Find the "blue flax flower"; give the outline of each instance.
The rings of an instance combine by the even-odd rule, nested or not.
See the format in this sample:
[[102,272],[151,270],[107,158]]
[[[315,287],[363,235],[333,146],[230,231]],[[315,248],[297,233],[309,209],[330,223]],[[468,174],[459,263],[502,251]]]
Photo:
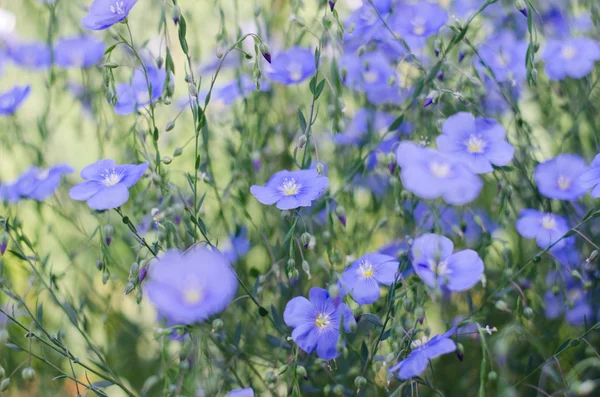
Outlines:
[[91,37],[73,37],[61,39],[55,46],[55,63],[59,66],[65,68],[87,68],[96,65],[103,59],[105,47],[104,42]]
[[514,152],[514,147],[505,141],[506,131],[500,123],[492,119],[474,118],[472,114],[465,112],[459,112],[449,117],[443,124],[443,134],[437,138],[438,151],[455,157],[467,165],[472,172],[478,174],[488,173],[493,171],[492,165],[501,166],[507,165],[512,159]]
[[254,397],[255,395],[253,389],[249,387],[250,388],[242,388],[233,390],[226,396],[229,397]]
[[327,290],[313,286],[309,292],[309,299],[302,297],[295,297],[287,303],[284,313],[284,322],[293,329],[291,336],[295,343],[306,353],[310,353],[316,349],[318,357],[325,360],[332,360],[340,355],[336,347],[340,334],[340,329],[342,321],[346,332],[350,332],[350,325],[354,320],[353,313],[349,306],[330,296]]
[[[388,127],[393,123],[395,116],[391,114],[380,111],[375,111],[364,108],[360,108],[355,114],[348,126],[343,134],[337,134],[333,137],[333,141],[337,144],[344,145],[361,145],[367,143],[370,135],[376,136],[380,136],[387,132]],[[407,124],[402,125],[402,132],[406,131]]]
[[285,85],[294,85],[300,83],[315,73],[316,70],[314,54],[309,48],[293,47],[286,51],[281,52],[274,57],[270,66],[268,74],[269,78]]
[[222,245],[220,249],[224,256],[228,259],[230,263],[234,264],[235,263],[250,250],[250,242],[247,237],[248,231],[246,227],[241,227],[236,233],[231,235],[229,240]]
[[480,67],[482,71],[481,60],[491,69],[498,82],[520,82],[524,80],[526,76],[526,68],[525,61],[527,48],[528,44],[525,41],[517,40],[512,32],[506,31],[479,46],[479,54],[481,58],[475,57],[476,66]]
[[394,257],[377,253],[369,253],[361,257],[350,265],[344,272],[341,277],[341,283],[344,291],[352,295],[352,298],[359,304],[371,304],[378,300],[380,296],[380,285],[388,286],[392,285],[398,271],[399,262]]
[[87,200],[88,205],[93,209],[98,210],[105,210],[117,208],[121,206],[127,202],[129,198],[129,189],[139,181],[148,167],[148,163],[144,163],[137,165],[117,165],[113,160],[107,159],[103,159],[82,169],[80,175],[85,181],[71,188],[70,193],[70,197],[75,200],[83,201]]
[[389,372],[396,373],[400,379],[407,379],[418,376],[425,371],[428,361],[439,356],[456,351],[456,343],[450,337],[456,330],[453,328],[443,334],[437,335],[428,341],[423,336],[423,340],[414,340],[411,344],[412,350],[408,357],[389,369]]
[[[148,83],[142,70],[135,69],[131,83],[124,83],[118,84],[116,88],[117,92],[117,102],[115,108],[115,112],[120,115],[127,115],[150,104],[151,100],[154,103],[160,98],[166,78],[166,71],[164,68],[160,69],[153,65],[147,64],[146,68],[148,75]],[[152,97],[149,99],[148,86],[149,82],[152,88]]]
[[[570,230],[566,219],[558,215],[542,212],[532,209],[525,209],[520,211],[519,218],[516,223],[516,229],[524,238],[535,238],[538,245],[541,249],[546,249],[551,245],[556,242]],[[558,249],[566,243],[562,240],[552,247]]]
[[89,9],[88,13],[82,20],[82,25],[86,28],[92,30],[103,30],[108,28],[117,23],[124,21],[127,17],[129,13],[138,0],[94,0]]
[[456,292],[468,290],[481,280],[484,270],[484,264],[477,252],[468,249],[453,253],[454,246],[451,240],[443,236],[429,233],[415,239],[411,248],[411,258],[413,267],[418,276],[430,287],[443,287],[451,291]]
[[0,94],[0,115],[13,115],[18,109],[29,95],[31,88],[28,84],[27,86],[15,86],[10,90],[6,92]]
[[401,172],[402,182],[405,188],[412,193],[423,199],[434,199],[442,197],[446,203],[453,205],[461,205],[469,203],[477,198],[483,185],[481,179],[470,171],[466,166],[457,160],[429,148],[425,148],[411,142],[402,142],[399,146],[396,153],[398,165],[402,168]]
[[310,207],[313,200],[317,199],[326,189],[329,181],[327,177],[319,175],[316,170],[311,169],[309,170],[289,171],[285,170],[275,173],[270,179],[265,186],[253,185],[250,190],[261,204],[270,205],[276,204],[276,207],[282,210],[288,210],[300,207]]
[[564,313],[565,319],[570,325],[581,326],[585,323],[584,317],[587,317],[588,321],[594,317],[592,308],[589,302],[590,298],[589,294],[584,291],[581,280],[573,278],[570,273],[565,268],[561,268],[560,271],[554,271],[549,273],[546,278],[546,282],[549,288],[557,286],[564,290],[555,295],[552,291],[547,291],[544,295],[545,314],[548,319],[556,319]]
[[577,155],[563,153],[549,160],[537,165],[534,172],[534,178],[538,186],[539,191],[543,196],[553,199],[570,201],[575,200],[584,195],[587,189],[581,180],[581,176],[589,169],[583,159]]
[[66,164],[59,164],[46,169],[42,169],[37,167],[32,167],[23,173],[14,184],[14,188],[19,197],[26,198],[41,202],[52,195],[59,186],[63,175],[73,173],[73,168]]
[[195,247],[183,253],[175,249],[169,250],[155,262],[151,263],[147,278],[144,284],[144,291],[156,309],[160,317],[165,318],[170,324],[191,324],[204,321],[209,317],[223,311],[235,296],[237,289],[237,281],[236,276],[227,259],[218,251],[203,247]]
[[423,47],[427,38],[438,33],[438,32],[447,21],[448,16],[445,10],[437,4],[424,1],[415,4],[401,4],[394,9],[394,12],[388,24],[395,34],[405,40],[411,49]]
[[579,181],[583,187],[587,190],[591,190],[590,195],[594,198],[600,198],[600,154],[597,154],[591,164],[590,168],[581,174]]
[[568,77],[579,79],[586,76],[593,70],[595,62],[600,60],[600,46],[598,42],[586,37],[573,37],[562,40],[550,40],[548,41],[542,54],[542,59],[545,63],[545,69],[546,73],[551,80],[562,80]]
[[48,68],[51,63],[51,50],[45,43],[39,42],[30,42],[26,43],[19,43],[13,46],[9,46],[8,52],[14,63],[25,68],[36,70],[43,70]]

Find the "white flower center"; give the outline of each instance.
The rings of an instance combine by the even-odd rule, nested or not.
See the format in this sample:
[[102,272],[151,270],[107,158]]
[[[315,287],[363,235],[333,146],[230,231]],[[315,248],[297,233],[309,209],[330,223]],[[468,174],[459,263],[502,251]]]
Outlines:
[[431,270],[435,272],[438,275],[444,276],[452,273],[450,267],[449,269],[448,264],[445,260],[437,262],[433,260],[430,260],[429,266]]
[[486,142],[478,136],[472,135],[471,135],[467,141],[465,143],[466,149],[467,147],[468,152],[473,153],[483,153],[484,150],[486,146]]
[[109,187],[113,186],[117,184],[121,181],[122,177],[115,169],[111,169],[101,174],[103,181],[104,184]]
[[315,320],[315,323],[317,327],[321,329],[325,328],[329,326],[331,322],[331,319],[329,315],[325,313],[320,313]]
[[302,76],[302,65],[298,63],[294,62],[288,65],[287,69],[289,77],[292,81],[297,81],[301,80]]
[[432,174],[436,177],[441,178],[445,178],[450,172],[450,167],[447,163],[443,163],[435,161],[430,164],[430,170]]
[[558,177],[557,182],[559,189],[564,190],[562,191],[569,189],[571,185],[571,178],[564,176],[562,176],[562,175]]
[[555,217],[551,214],[547,214],[543,216],[542,221],[542,225],[545,229],[552,230],[556,228],[556,221]]
[[300,186],[296,181],[295,178],[284,178],[283,181],[281,188],[281,189],[285,196],[293,195],[297,194],[299,190]]
[[372,83],[376,82],[379,78],[379,76],[377,72],[371,71],[365,71],[363,74],[363,79],[368,83]]
[[498,65],[502,67],[507,67],[510,61],[510,57],[508,54],[500,53],[496,55],[495,60]]
[[571,45],[566,45],[568,46],[563,47],[561,52],[561,56],[563,59],[570,60],[574,58],[577,54],[577,48]]
[[425,335],[420,338],[422,339],[416,339],[412,341],[411,342],[411,349],[415,349],[419,347],[420,347],[426,343],[427,343],[428,339]]
[[421,20],[418,20],[414,22],[413,23],[412,33],[416,36],[422,36],[425,32],[425,22]]
[[201,289],[196,285],[192,286],[194,287],[188,288],[184,291],[184,298],[185,302],[191,305],[197,304],[202,300],[204,296]]
[[124,1],[116,1],[114,6],[111,6],[110,9],[111,12],[118,15],[124,15],[125,13]]
[[368,278],[373,277],[374,271],[373,265],[368,261],[364,260],[360,262],[360,263],[358,271],[359,275],[363,277],[364,278]]

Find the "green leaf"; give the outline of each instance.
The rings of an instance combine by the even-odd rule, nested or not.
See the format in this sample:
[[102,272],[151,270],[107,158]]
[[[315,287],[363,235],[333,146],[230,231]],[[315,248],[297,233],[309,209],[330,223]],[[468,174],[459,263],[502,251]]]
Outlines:
[[383,327],[383,324],[380,318],[377,316],[373,314],[369,313],[366,313],[361,316],[361,319],[364,319],[369,322],[379,327]]
[[388,130],[390,132],[397,130],[402,123],[404,119],[404,114],[402,114],[396,118],[389,127]]
[[301,130],[304,134],[307,130],[307,122],[305,117],[301,109],[298,109],[298,118]]
[[77,326],[78,326],[78,320],[75,312],[69,303],[65,301],[63,304],[63,306],[72,323]]
[[315,99],[318,99],[323,91],[325,85],[325,81],[324,79],[320,81],[316,88],[315,94]]
[[363,341],[361,347],[361,361],[366,364],[367,360],[368,360],[369,352],[366,344],[364,340]]
[[566,340],[555,350],[554,355],[558,355],[559,354],[568,348],[571,340],[571,338],[569,338]]

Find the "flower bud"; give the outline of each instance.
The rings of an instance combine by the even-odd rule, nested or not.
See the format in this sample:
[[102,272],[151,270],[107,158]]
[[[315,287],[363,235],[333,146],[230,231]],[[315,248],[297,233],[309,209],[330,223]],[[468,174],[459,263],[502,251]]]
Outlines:
[[357,323],[353,315],[349,320],[348,325],[349,332],[353,332],[352,333],[356,332],[357,328]]
[[413,307],[413,303],[411,299],[407,297],[406,296],[403,300],[403,306],[406,312],[411,312],[411,311]]
[[158,69],[161,69],[164,64],[164,59],[160,56],[158,56],[156,60],[156,64]]
[[304,133],[299,139],[298,143],[298,147],[301,149],[306,145],[307,141],[307,137]]
[[166,126],[165,128],[165,132],[166,130],[167,132],[173,130],[175,126],[175,121],[173,120],[174,121],[169,121]]
[[197,89],[195,85],[191,83],[189,83],[188,86],[189,94],[193,97],[197,97],[198,93]]
[[181,11],[180,7],[176,4],[175,4],[172,9],[172,18],[176,26],[178,24],[181,17]]
[[340,290],[340,289],[337,283],[333,283],[335,284],[331,284],[328,288],[328,292],[330,297],[336,298],[339,296]]
[[298,365],[296,368],[296,374],[299,376],[304,378],[307,377],[307,372],[304,366]]
[[262,55],[266,61],[270,64],[271,64],[271,53],[269,48],[266,44],[261,42],[260,46],[259,44],[259,49]]
[[289,258],[287,262],[288,269],[290,269],[295,267],[295,260],[293,258]]
[[424,309],[421,307],[417,307],[414,312],[415,317],[418,319],[421,325],[425,314]]
[[129,281],[126,285],[124,293],[124,295],[127,295],[132,292],[135,288],[135,284],[133,282]]
[[114,233],[114,228],[112,225],[108,224],[104,226],[104,232],[105,242],[107,246],[109,246],[111,242],[112,238],[112,236]]
[[147,274],[147,269],[146,267],[142,267],[139,272],[138,277],[139,282],[142,283],[145,278]]
[[329,0],[329,6],[332,13],[334,10],[335,5],[337,1],[338,0]]
[[526,4],[525,4],[524,0],[516,0],[515,2],[515,6],[519,12],[523,14],[526,18],[528,15],[528,13]]
[[316,166],[316,170],[319,175],[323,175],[322,174],[324,170],[324,166],[323,164],[319,162]]
[[215,331],[217,331],[223,328],[224,324],[223,320],[219,318],[216,319],[212,321],[212,329]]
[[423,107],[427,107],[432,104],[436,102],[439,96],[439,92],[435,90],[432,90],[427,96],[423,104]]
[[303,260],[301,265],[303,270],[307,275],[309,280],[310,278],[311,280],[310,267],[309,263],[305,260]]
[[36,374],[34,369],[32,367],[28,366],[24,368],[21,373],[22,377],[25,381],[30,381],[34,379]]
[[457,343],[456,346],[457,346],[456,353],[458,358],[462,363],[464,356],[464,347],[461,343]]
[[0,345],[2,345],[6,343],[9,340],[10,336],[6,328],[0,328]]
[[490,371],[488,374],[488,380],[491,382],[495,382],[497,379],[497,373],[494,371]]
[[335,212],[339,220],[345,228],[347,220],[345,208],[342,206],[340,205],[336,207]]
[[110,276],[109,272],[105,270],[102,276],[102,284],[105,285],[108,281],[110,277]]
[[0,392],[4,392],[5,391],[9,388],[10,384],[10,378],[5,378],[7,379],[2,380],[2,382],[0,382]]
[[340,384],[338,384],[333,387],[333,392],[338,395],[343,395],[344,391],[344,386]]
[[530,307],[525,307],[523,310],[523,315],[526,319],[530,319],[532,318],[534,313],[532,308]]
[[301,236],[300,240],[303,245],[304,248],[307,249],[309,245],[311,239],[311,235],[307,232],[304,232]]
[[100,259],[98,259],[96,263],[96,265],[97,269],[101,271],[102,270],[104,269],[104,262]]
[[260,16],[260,15],[262,11],[262,7],[259,5],[257,3],[254,7],[254,16],[256,17]]
[[354,384],[356,387],[358,391],[367,384],[367,380],[365,377],[361,376],[357,376],[354,380]]
[[303,27],[307,26],[306,25],[305,21],[302,17],[294,16],[293,18],[293,22],[295,22],[298,26]]
[[168,165],[172,163],[172,158],[169,156],[164,156],[161,161],[166,165]]
[[7,234],[6,233],[2,233],[1,235],[0,233],[0,255],[3,255],[5,252],[8,245],[9,238]]
[[501,311],[507,311],[508,309],[508,307],[505,301],[501,300],[498,300],[495,305],[496,308]]
[[181,155],[183,151],[183,148],[179,147],[178,147],[174,150],[173,155],[173,157],[177,157]]

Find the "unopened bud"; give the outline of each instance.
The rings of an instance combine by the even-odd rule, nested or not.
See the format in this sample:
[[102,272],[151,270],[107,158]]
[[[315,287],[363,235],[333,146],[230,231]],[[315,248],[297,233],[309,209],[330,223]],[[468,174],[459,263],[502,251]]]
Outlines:
[[338,284],[333,283],[335,284],[331,284],[328,288],[328,292],[330,297],[336,298],[338,297],[340,293],[340,289],[338,285]]
[[173,157],[177,157],[181,155],[183,151],[183,148],[179,147],[178,147],[174,150],[173,155]]
[[172,162],[172,158],[168,156],[164,156],[162,159],[162,162],[167,165],[171,164]]
[[324,170],[324,166],[323,164],[319,162],[316,166],[316,170],[319,175],[322,175]]
[[306,145],[307,141],[307,137],[304,133],[299,139],[298,143],[298,147],[301,149]]
[[0,345],[2,345],[6,343],[9,340],[10,336],[6,328],[0,328]]
[[189,94],[193,97],[197,97],[198,93],[196,86],[194,84],[190,83],[188,86]]
[[331,12],[333,12],[335,7],[335,5],[337,1],[338,0],[329,0],[329,3],[328,1],[330,8]]
[[9,238],[7,234],[6,233],[2,233],[1,235],[0,233],[0,255],[3,255],[5,252],[8,245]]
[[577,393],[581,396],[585,396],[589,395],[595,390],[596,386],[596,385],[595,381],[591,380],[587,379],[589,380],[585,380],[579,384],[576,388]]
[[271,55],[270,48],[266,44],[261,42],[259,49],[262,55],[266,61],[270,64],[271,64]]
[[112,225],[108,224],[104,226],[104,232],[105,242],[107,246],[110,245],[112,238],[113,233],[114,235],[114,228]]
[[35,370],[32,367],[28,366],[23,369],[21,374],[23,379],[26,381],[30,381],[34,379],[36,374]]
[[495,305],[496,308],[501,311],[507,311],[508,307],[505,301],[502,300],[498,300]]
[[212,329],[215,331],[217,331],[223,328],[224,324],[223,320],[219,318],[216,319],[212,321]]
[[96,263],[96,266],[98,270],[103,270],[104,266],[104,262],[100,259],[98,259]]
[[599,253],[599,251],[597,250],[593,250],[590,255],[585,261],[589,263],[592,262],[598,257]]
[[525,307],[523,310],[523,315],[526,319],[530,319],[532,318],[534,313],[532,308],[530,307]]
[[145,278],[147,274],[147,269],[146,267],[142,267],[139,272],[138,277],[139,282],[141,283]]
[[526,18],[527,16],[527,7],[524,1],[525,0],[516,0],[515,2],[515,6],[519,12],[523,14]]
[[305,378],[307,376],[307,372],[304,366],[298,365],[296,368],[296,374],[301,377]]
[[497,379],[497,373],[494,371],[490,371],[488,374],[488,380],[491,382],[495,382]]
[[104,286],[108,281],[110,277],[110,276],[109,272],[105,270],[103,273],[102,278],[102,282]]
[[405,310],[406,311],[410,313],[413,307],[413,303],[411,299],[407,297],[406,296],[403,300],[403,306]]
[[439,96],[439,92],[435,90],[431,90],[433,91],[430,91],[425,100],[423,104],[423,107],[427,107],[433,103],[435,103],[437,100]]
[[180,7],[176,4],[175,4],[172,9],[172,18],[174,22],[176,25],[178,24],[181,17],[181,11]]
[[224,55],[223,48],[219,46],[216,51],[216,55],[218,59],[221,59],[223,56]]
[[367,384],[367,380],[365,377],[361,376],[357,376],[354,380],[354,384],[358,390],[359,390]]
[[456,352],[457,356],[461,362],[464,358],[464,347],[461,343],[457,343],[457,347]]
[[1,383],[0,381],[0,391],[3,392],[5,391],[9,388],[10,384],[10,378],[5,378],[7,379],[3,379]]
[[309,280],[310,278],[311,280],[310,267],[309,263],[305,260],[303,260],[302,263],[302,267],[303,271],[307,274]]
[[335,211],[336,215],[341,223],[345,228],[347,220],[345,208],[342,206],[340,205],[336,207]]
[[156,60],[156,64],[158,69],[161,69],[164,63],[164,59],[160,56],[158,56]]
[[308,232],[304,232],[301,236],[300,240],[304,248],[307,249],[309,245],[311,237],[311,236]]
[[174,121],[169,121],[166,126],[165,129],[165,131],[170,131],[174,129],[175,125],[175,121],[173,120]]

